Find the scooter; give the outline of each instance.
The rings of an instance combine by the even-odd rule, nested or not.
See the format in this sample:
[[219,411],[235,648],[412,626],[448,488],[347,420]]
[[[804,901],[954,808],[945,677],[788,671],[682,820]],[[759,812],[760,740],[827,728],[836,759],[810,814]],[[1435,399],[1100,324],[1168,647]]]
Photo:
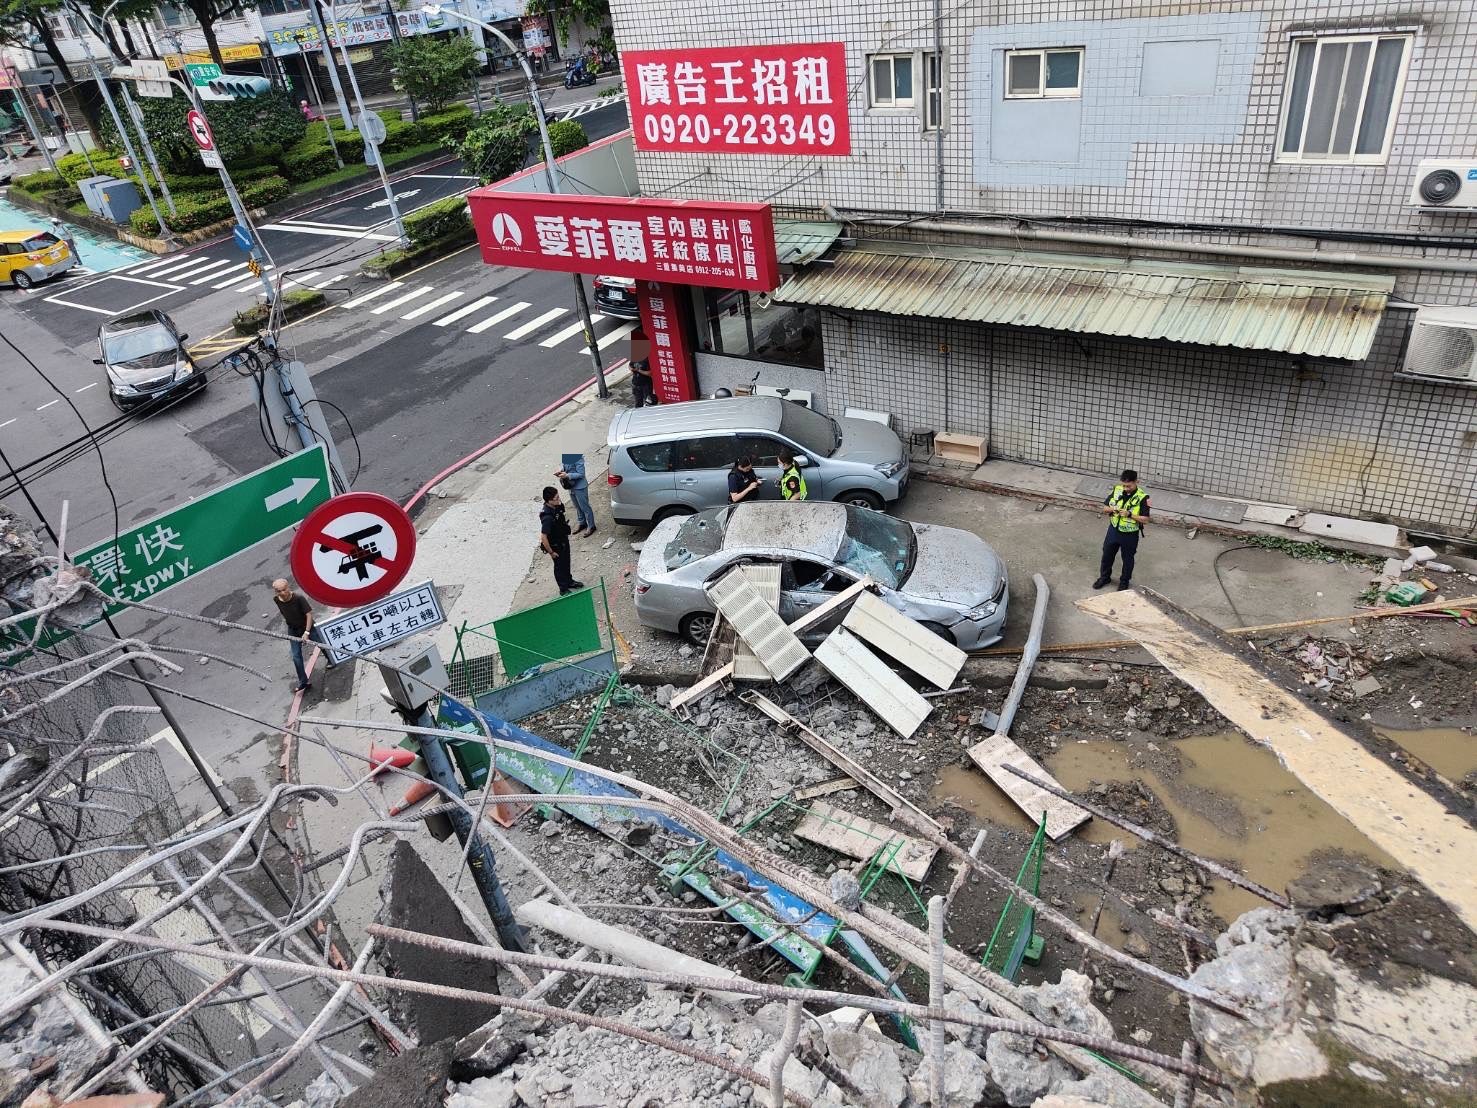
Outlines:
[[597,75],[587,67],[572,67],[566,71],[564,82],[566,88],[573,88],[596,84],[598,79]]

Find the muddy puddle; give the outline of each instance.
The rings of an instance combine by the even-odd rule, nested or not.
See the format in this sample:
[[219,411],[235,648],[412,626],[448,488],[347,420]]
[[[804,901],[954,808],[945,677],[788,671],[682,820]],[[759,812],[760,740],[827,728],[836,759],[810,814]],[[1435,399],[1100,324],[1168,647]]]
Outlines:
[[1450,782],[1458,784],[1470,775],[1477,772],[1477,736],[1455,728],[1434,728],[1418,730],[1381,729],[1380,733],[1424,761]]
[[[1142,780],[1174,819],[1179,844],[1200,855],[1230,863],[1253,879],[1279,891],[1306,869],[1311,855],[1332,849],[1386,866],[1399,867],[1339,814],[1304,788],[1269,752],[1236,732],[1157,742],[1154,749],[1114,742],[1094,741],[1063,744],[1045,763],[1066,789],[1085,794],[1095,784]],[[975,769],[957,766],[945,770],[933,794],[936,800],[950,800],[984,820],[1025,830],[1029,822],[1000,791]],[[1256,896],[1216,880],[1205,902],[1227,921],[1263,902]],[[1129,849],[1141,846],[1137,838],[1095,819],[1077,833],[1089,841],[1105,843],[1118,836]],[[1116,928],[1100,928],[1100,934],[1112,935]]]

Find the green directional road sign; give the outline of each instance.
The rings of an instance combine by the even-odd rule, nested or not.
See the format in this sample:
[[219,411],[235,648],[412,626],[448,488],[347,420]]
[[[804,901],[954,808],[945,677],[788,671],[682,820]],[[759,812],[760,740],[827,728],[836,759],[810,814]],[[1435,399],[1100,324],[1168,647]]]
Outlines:
[[[325,448],[320,444],[285,458],[122,532],[115,542],[105,541],[74,553],[72,563],[89,566],[94,580],[103,591],[122,600],[144,601],[302,521],[312,509],[328,500],[332,494]],[[123,608],[122,604],[109,605],[110,614]]]
[[222,75],[221,67],[214,63],[191,63],[184,66],[185,71],[193,85],[197,87],[206,87],[211,81],[219,79]]

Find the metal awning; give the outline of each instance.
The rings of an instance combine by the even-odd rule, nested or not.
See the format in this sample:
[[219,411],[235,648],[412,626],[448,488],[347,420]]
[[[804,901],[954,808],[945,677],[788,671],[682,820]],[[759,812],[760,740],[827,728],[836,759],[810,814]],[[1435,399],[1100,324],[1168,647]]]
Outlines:
[[828,221],[803,221],[776,219],[774,223],[776,244],[779,263],[786,265],[804,265],[820,257],[832,246],[843,231],[843,226],[840,222]]
[[830,263],[797,273],[775,293],[776,301],[903,316],[918,316],[1355,360],[1367,357],[1395,281],[1392,277],[1320,270],[1279,270],[1024,251],[996,250],[873,241],[839,253]]

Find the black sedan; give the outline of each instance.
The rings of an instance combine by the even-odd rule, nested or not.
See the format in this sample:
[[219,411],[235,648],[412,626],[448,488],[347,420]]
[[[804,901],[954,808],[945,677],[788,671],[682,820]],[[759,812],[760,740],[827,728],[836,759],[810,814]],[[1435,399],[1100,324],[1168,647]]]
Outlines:
[[207,380],[184,346],[187,335],[180,333],[168,315],[153,308],[111,319],[98,329],[100,356],[93,361],[105,367],[112,399],[121,408],[133,407],[204,386]]
[[636,282],[630,278],[610,276],[596,276],[593,282],[595,302],[600,311],[607,315],[627,319],[639,319],[640,313],[636,290]]

